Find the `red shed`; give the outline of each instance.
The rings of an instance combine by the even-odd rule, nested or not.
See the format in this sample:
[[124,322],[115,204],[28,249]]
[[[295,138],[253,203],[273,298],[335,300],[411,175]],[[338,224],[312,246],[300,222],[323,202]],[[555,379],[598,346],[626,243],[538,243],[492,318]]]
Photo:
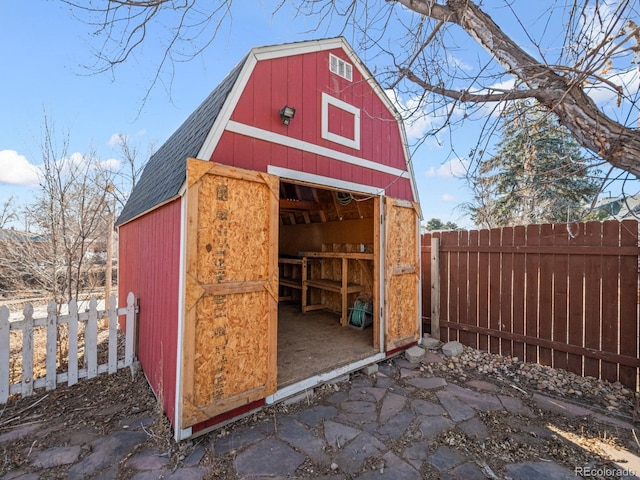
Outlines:
[[237,417],[376,362],[418,341],[421,334],[419,286],[419,211],[416,189],[401,118],[380,86],[343,38],[254,48],[187,119],[150,160],[118,220],[120,248],[119,292],[122,299],[132,290],[140,300],[138,356],[148,380],[172,422],[177,440],[203,433]]

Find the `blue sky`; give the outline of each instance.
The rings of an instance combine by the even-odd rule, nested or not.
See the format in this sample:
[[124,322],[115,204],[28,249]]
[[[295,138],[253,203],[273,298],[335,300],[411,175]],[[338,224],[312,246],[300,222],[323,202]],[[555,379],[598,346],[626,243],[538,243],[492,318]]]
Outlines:
[[[30,202],[37,187],[37,167],[41,163],[39,143],[44,114],[53,122],[57,133],[69,132],[69,154],[94,152],[104,161],[118,157],[111,140],[115,134],[125,134],[144,151],[150,143],[158,148],[245,54],[251,47],[339,35],[338,28],[310,31],[316,24],[285,9],[273,16],[275,0],[251,3],[253,8],[235,11],[232,22],[226,24],[203,55],[189,62],[176,64],[171,84],[159,83],[143,105],[143,100],[155,72],[155,60],[160,51],[152,41],[147,41],[142,50],[112,73],[92,74],[84,67],[94,61],[91,51],[97,44],[91,36],[91,28],[72,16],[68,7],[56,0],[4,0],[0,5],[0,56],[3,66],[0,83],[0,203],[14,195],[21,205]],[[464,226],[472,226],[457,206],[471,197],[465,182],[454,175],[462,172],[462,163],[450,152],[448,135],[441,135],[438,142],[432,137],[414,152],[413,163],[425,220],[435,217]],[[470,124],[468,129],[455,137],[457,153],[468,152],[477,142],[476,132]],[[407,125],[410,143],[423,134],[426,125]],[[355,33],[348,30],[342,33],[359,54]],[[518,0],[520,10],[535,9],[525,1]],[[511,24],[498,21],[508,34]],[[464,52],[465,40],[460,38],[460,51]],[[363,59],[373,71],[372,62],[363,55]],[[412,99],[400,98],[405,104]]]
[[[145,150],[148,144],[160,145],[197,106],[249,49],[255,46],[283,43],[337,35],[337,31],[306,32],[311,25],[285,11],[273,16],[271,6],[266,4],[235,14],[231,25],[226,26],[203,56],[190,62],[177,64],[170,93],[164,84],[156,87],[143,107],[142,102],[154,70],[152,44],[147,42],[144,52],[112,73],[92,74],[82,67],[93,61],[90,48],[96,45],[88,42],[90,28],[71,15],[68,8],[56,1],[33,1],[4,0],[0,7],[0,57],[4,66],[0,79],[0,171],[0,203],[13,195],[21,205],[30,201],[37,186],[36,168],[40,163],[41,128],[45,112],[59,134],[69,132],[70,153],[95,151],[103,160],[116,157],[117,152],[110,143],[114,134],[126,134]],[[426,146],[414,155],[414,165],[425,219],[436,217],[461,223],[461,213],[453,209],[466,198],[463,182],[452,177],[452,169],[444,162],[449,152],[446,148]],[[345,32],[346,39],[352,42],[349,32]]]

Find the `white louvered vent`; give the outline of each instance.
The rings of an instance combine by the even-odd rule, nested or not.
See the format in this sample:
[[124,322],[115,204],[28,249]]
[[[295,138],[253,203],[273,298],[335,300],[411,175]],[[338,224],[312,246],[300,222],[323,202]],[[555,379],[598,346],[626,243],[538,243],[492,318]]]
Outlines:
[[352,65],[332,54],[330,54],[329,59],[330,67],[330,71],[348,80],[348,81],[352,81]]

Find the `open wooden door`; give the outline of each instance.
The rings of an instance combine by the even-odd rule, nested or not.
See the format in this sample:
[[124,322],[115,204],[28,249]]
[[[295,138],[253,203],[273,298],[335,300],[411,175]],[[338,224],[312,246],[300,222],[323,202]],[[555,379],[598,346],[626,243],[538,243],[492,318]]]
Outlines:
[[189,159],[187,166],[187,200],[185,300],[183,339],[181,402],[181,428],[186,428],[233,409],[275,393],[277,386],[276,354],[277,322],[278,177],[199,160]]
[[385,198],[384,264],[385,280],[385,331],[385,350],[388,352],[415,342],[420,339],[420,272],[419,249],[419,217],[416,204],[407,201],[389,198]]

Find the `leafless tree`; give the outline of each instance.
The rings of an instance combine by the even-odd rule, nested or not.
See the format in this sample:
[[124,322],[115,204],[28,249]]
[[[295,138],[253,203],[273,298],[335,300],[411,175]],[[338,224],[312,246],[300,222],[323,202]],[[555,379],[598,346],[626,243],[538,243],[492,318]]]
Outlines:
[[[535,5],[539,16],[525,18],[522,12],[528,1],[508,0],[483,4],[469,0],[306,0],[293,3],[301,16],[314,17],[319,27],[340,25],[357,36],[358,48],[367,52],[368,63],[376,65],[378,78],[402,97],[409,122],[429,122],[433,127],[424,131],[425,135],[435,135],[455,123],[461,123],[471,118],[483,118],[486,122],[483,134],[471,157],[481,156],[495,125],[492,121],[502,101],[532,97],[556,115],[582,145],[611,165],[635,176],[640,176],[640,133],[637,129],[638,113],[638,64],[640,57],[639,7],[635,0],[585,0],[545,1]],[[154,83],[164,68],[197,55],[211,43],[226,20],[230,21],[233,4],[232,0],[91,0],[83,3],[65,0],[79,14],[85,14],[103,41],[96,51],[99,70],[111,69],[133,57],[145,42],[161,40],[162,50]],[[594,102],[593,96],[614,98],[606,105]],[[462,49],[466,58],[477,58],[474,65],[458,57]],[[494,18],[502,22],[502,30]]]
[[25,210],[36,233],[22,235],[4,244],[1,252],[3,269],[28,284],[36,286],[51,295],[59,304],[74,299],[78,300],[81,290],[90,285],[93,247],[105,242],[108,213],[109,187],[111,183],[111,174],[103,168],[95,155],[71,155],[69,151],[69,133],[57,136],[53,123],[45,116],[41,143],[42,167],[39,189],[33,201]]
[[12,196],[5,200],[0,206],[0,229],[4,228],[9,222],[13,221],[18,220],[18,216],[16,212],[15,205],[15,198]]
[[153,142],[147,145],[145,153],[142,151],[142,147],[137,143],[128,135],[120,133],[115,136],[115,146],[118,158],[122,162],[120,167],[114,176],[113,195],[120,208],[124,206],[129,194],[137,182],[148,160],[156,147]]

